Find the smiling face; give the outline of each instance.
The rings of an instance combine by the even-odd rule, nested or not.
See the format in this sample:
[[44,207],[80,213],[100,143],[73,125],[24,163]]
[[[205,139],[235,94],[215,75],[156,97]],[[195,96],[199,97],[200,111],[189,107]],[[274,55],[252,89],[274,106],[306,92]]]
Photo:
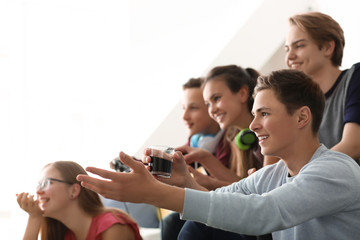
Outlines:
[[224,129],[230,126],[235,125],[239,125],[240,119],[242,114],[246,111],[248,111],[247,108],[248,90],[244,87],[240,89],[237,93],[233,93],[227,86],[224,81],[214,79],[206,83],[203,92],[203,96],[208,108],[209,115],[220,125],[221,129]]
[[182,104],[183,112],[183,119],[186,125],[189,130],[189,134],[190,136],[197,133],[216,133],[219,127],[215,121],[209,116],[207,107],[204,101],[201,88],[188,88],[184,90],[184,95]]
[[[69,202],[70,198],[71,190],[70,190],[72,185],[65,183],[51,180],[48,189],[37,189],[37,197],[39,201],[39,207],[43,210],[44,216],[56,218],[66,207]],[[41,181],[47,178],[52,178],[56,179],[63,180],[59,171],[53,167],[49,166],[44,168],[41,174],[40,181]]]
[[314,76],[325,64],[331,64],[331,61],[329,57],[326,53],[324,47],[320,48],[311,38],[307,33],[301,30],[298,26],[294,25],[290,25],[285,44],[285,48],[286,56],[285,58],[287,66],[291,69],[296,69],[302,71],[310,76]]
[[285,105],[280,102],[275,95],[273,90],[266,89],[259,91],[256,95],[253,107],[254,120],[250,125],[250,129],[255,132],[259,140],[259,144],[261,147],[261,151],[263,155],[268,155],[280,157],[282,158],[292,151],[294,146],[294,142],[297,138],[296,132],[298,128],[297,125],[297,119],[296,114],[290,115],[287,111]]

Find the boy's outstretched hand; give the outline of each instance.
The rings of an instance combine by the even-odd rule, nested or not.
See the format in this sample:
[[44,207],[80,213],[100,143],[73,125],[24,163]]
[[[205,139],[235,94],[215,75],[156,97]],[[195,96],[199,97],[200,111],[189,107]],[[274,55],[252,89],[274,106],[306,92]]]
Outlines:
[[77,180],[80,181],[82,186],[98,193],[107,198],[125,202],[142,203],[147,203],[158,207],[165,208],[175,211],[182,212],[185,193],[184,189],[168,185],[156,180],[145,167],[143,163],[135,160],[131,157],[121,151],[119,155],[121,161],[133,170],[129,173],[125,173],[109,171],[93,167],[86,168],[87,171],[103,178],[104,179],[97,178],[82,174],[77,176]]
[[80,181],[82,186],[98,193],[107,198],[122,201],[134,202],[137,203],[146,201],[146,196],[149,196],[150,191],[156,191],[156,187],[159,182],[148,172],[143,163],[135,160],[127,154],[120,152],[119,156],[121,161],[133,170],[129,173],[125,173],[110,171],[93,167],[86,167],[87,171],[103,178],[102,179],[81,174],[77,176],[77,180]]

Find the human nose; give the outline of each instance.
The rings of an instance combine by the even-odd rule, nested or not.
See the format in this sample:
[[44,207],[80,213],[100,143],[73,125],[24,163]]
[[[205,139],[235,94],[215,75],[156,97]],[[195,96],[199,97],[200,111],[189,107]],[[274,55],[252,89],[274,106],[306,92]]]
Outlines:
[[215,104],[208,104],[208,112],[210,116],[214,117],[214,115],[217,111],[217,108]]
[[44,193],[44,190],[41,188],[37,188],[36,190],[36,194],[40,195]]
[[182,120],[186,120],[185,121],[189,119],[189,111],[186,109],[184,109],[182,118],[184,119]]
[[42,191],[42,187],[40,183],[36,186],[36,192],[41,191]]
[[249,127],[250,130],[256,133],[261,127],[261,124],[260,126],[259,122],[255,116],[254,118],[250,124]]
[[289,62],[287,61],[292,60],[296,58],[296,54],[293,48],[289,47],[286,52],[285,57],[286,62]]

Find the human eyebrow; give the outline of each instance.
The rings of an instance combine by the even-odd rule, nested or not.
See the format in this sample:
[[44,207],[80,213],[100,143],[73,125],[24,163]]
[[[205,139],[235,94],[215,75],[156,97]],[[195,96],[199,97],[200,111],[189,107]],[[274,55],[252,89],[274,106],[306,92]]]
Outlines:
[[297,44],[302,42],[306,42],[308,40],[304,39],[300,39],[296,40],[292,42],[289,44],[285,44],[285,48],[288,48],[290,45],[293,46]]
[[305,39],[300,39],[298,40],[297,40],[291,43],[291,45],[296,45],[303,42],[307,42],[307,40]]
[[266,112],[270,112],[272,110],[270,108],[266,107],[261,107],[257,109],[256,109],[255,113],[253,110],[252,113],[255,117],[256,113]]
[[191,108],[197,108],[198,106],[198,104],[196,103],[190,103],[188,107]]

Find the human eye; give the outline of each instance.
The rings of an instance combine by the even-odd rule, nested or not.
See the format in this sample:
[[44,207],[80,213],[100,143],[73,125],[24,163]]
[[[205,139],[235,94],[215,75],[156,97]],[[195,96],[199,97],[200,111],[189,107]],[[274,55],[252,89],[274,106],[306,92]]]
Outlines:
[[198,107],[194,105],[193,105],[189,107],[190,110],[194,110],[198,109]]
[[261,112],[261,116],[265,117],[269,115],[269,113],[265,112]]
[[43,191],[47,189],[50,183],[49,184],[50,180],[48,179],[43,179],[42,181],[38,182],[38,184],[36,190],[40,190]]
[[306,45],[305,44],[301,42],[299,43],[298,43],[294,46],[297,48],[302,48]]
[[38,182],[36,190],[37,189],[38,190],[43,188],[44,184],[44,181],[39,181],[41,182]]
[[46,189],[48,189],[51,184],[53,184],[54,181],[50,178],[48,178],[44,180],[44,185],[42,186]]
[[214,96],[213,98],[214,102],[218,102],[221,98],[221,96]]

